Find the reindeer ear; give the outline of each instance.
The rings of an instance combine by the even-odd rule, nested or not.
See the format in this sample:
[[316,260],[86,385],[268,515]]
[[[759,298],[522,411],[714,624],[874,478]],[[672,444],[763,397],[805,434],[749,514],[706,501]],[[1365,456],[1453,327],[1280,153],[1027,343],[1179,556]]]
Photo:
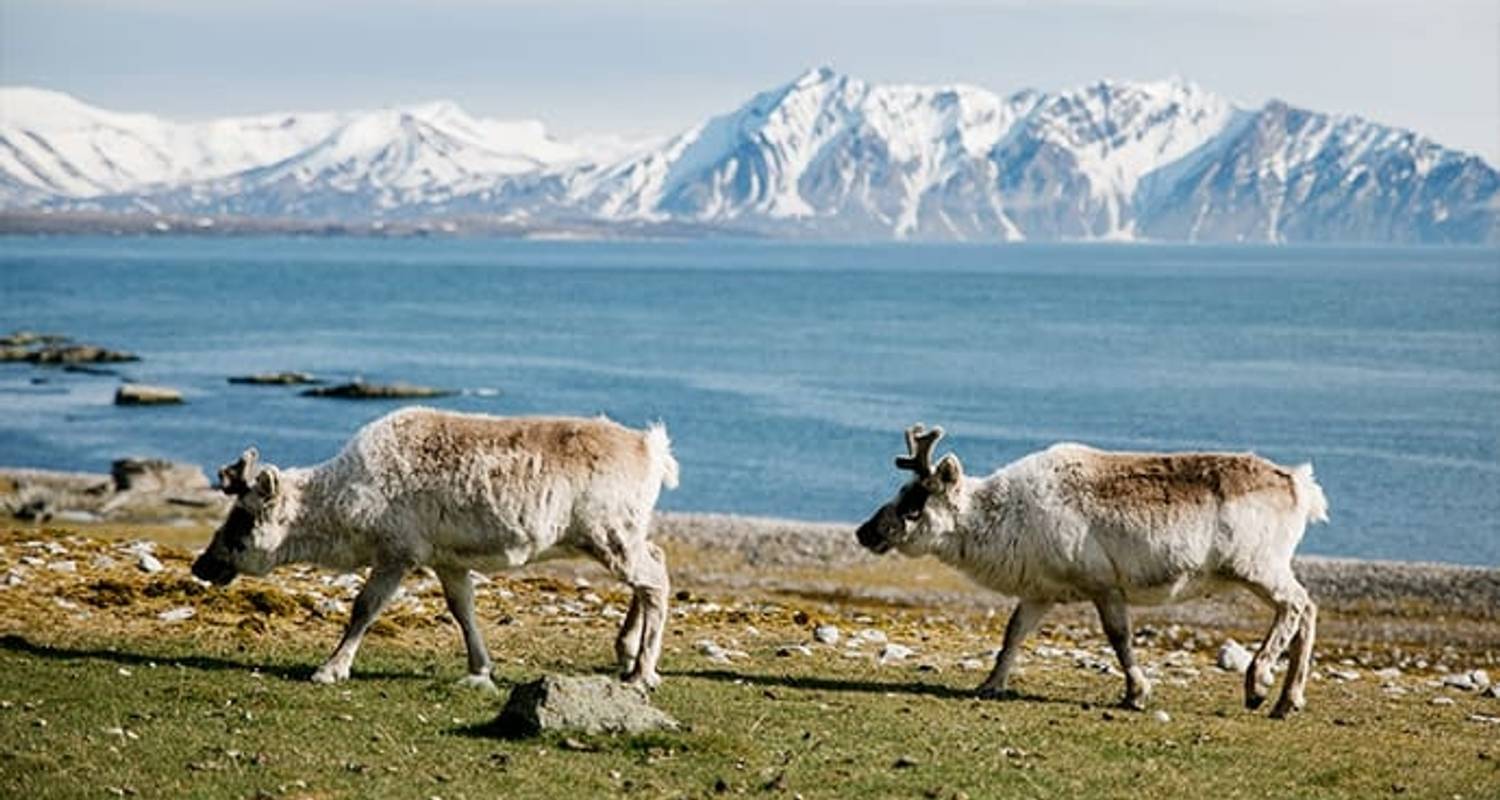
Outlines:
[[963,476],[963,468],[957,456],[951,452],[942,457],[934,469],[935,476],[942,485],[950,487],[959,483]]
[[279,470],[273,466],[268,466],[257,473],[255,480],[256,492],[267,498],[275,497],[279,491],[280,483]]
[[242,495],[249,491],[250,481],[255,475],[258,459],[258,451],[252,446],[244,451],[237,461],[223,466],[218,470],[219,484],[218,488],[226,494],[233,496]]

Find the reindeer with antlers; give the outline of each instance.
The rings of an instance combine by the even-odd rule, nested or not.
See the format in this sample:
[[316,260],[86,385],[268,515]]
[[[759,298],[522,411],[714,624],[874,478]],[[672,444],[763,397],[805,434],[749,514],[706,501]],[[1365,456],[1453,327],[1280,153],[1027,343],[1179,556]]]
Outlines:
[[1164,604],[1203,596],[1234,584],[1247,588],[1275,611],[1275,619],[1245,677],[1245,703],[1253,710],[1265,701],[1274,663],[1289,646],[1292,661],[1272,715],[1278,718],[1303,707],[1316,625],[1316,607],[1292,571],[1291,558],[1309,522],[1327,521],[1327,502],[1308,464],[1288,469],[1251,454],[1106,452],[1067,442],[1021,458],[985,478],[967,478],[957,457],[949,452],[933,465],[931,455],[944,430],[916,425],[906,431],[907,454],[896,459],[896,466],[916,476],[856,531],[860,544],[879,554],[895,549],[909,556],[932,554],[989,588],[1018,598],[992,672],[978,690],[981,697],[1002,697],[1025,638],[1057,602],[1092,601],[1126,676],[1125,707],[1143,709],[1152,687],[1134,658],[1128,604]]

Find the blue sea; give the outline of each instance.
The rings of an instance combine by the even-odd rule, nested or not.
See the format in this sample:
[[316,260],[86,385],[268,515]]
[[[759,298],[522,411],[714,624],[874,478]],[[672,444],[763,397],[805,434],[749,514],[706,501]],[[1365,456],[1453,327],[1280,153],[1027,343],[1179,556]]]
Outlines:
[[604,414],[630,425],[665,420],[682,466],[682,487],[663,496],[663,508],[849,522],[861,519],[901,483],[891,463],[909,423],[942,424],[970,473],[983,473],[1061,439],[1120,449],[1251,450],[1286,464],[1312,461],[1331,501],[1332,523],[1309,530],[1302,553],[1500,565],[1500,254],[1493,250],[1097,245],[1045,246],[816,245],[746,242],[558,242],[487,240],[52,237],[0,239],[0,330],[36,329],[138,353],[143,361],[118,367],[122,377],[180,388],[189,401],[181,407],[121,408],[110,403],[119,378],[0,363],[0,464],[100,472],[121,455],[164,456],[214,469],[253,443],[275,464],[305,464],[328,458],[359,427],[395,404],[305,398],[294,388],[229,385],[228,375],[301,369],[335,380],[405,381],[463,390],[435,406],[500,414]]

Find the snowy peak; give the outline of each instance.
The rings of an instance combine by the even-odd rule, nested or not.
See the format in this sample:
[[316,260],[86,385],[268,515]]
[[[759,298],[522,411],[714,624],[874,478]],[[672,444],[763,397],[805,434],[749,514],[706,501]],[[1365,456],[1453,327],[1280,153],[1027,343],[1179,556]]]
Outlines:
[[1500,243],[1500,179],[1492,165],[1415,134],[1355,117],[1324,114],[1273,101],[1260,108],[1241,107],[1186,80],[1101,81],[1061,92],[1025,90],[1004,96],[970,85],[875,84],[819,66],[664,140],[646,143],[606,136],[560,141],[539,122],[475,119],[450,100],[366,112],[277,114],[189,123],[98,110],[65,95],[38,89],[0,89],[0,207],[341,219],[470,217],[544,229],[577,225],[635,230],[654,224],[782,237],[1008,240],[1357,241]]
[[[197,123],[176,123],[146,114],[124,114],[97,109],[62,93],[26,88],[0,89],[0,171],[8,180],[0,183],[0,203],[15,205],[53,196],[77,200],[134,194],[179,193],[201,198],[222,191],[242,192],[262,184],[275,184],[280,191],[318,187],[349,192],[363,186],[412,190],[426,186],[445,196],[503,176],[585,160],[586,150],[551,138],[540,122],[475,119],[450,100],[399,108],[347,113],[290,113],[220,119]],[[396,202],[388,197],[376,206]]]

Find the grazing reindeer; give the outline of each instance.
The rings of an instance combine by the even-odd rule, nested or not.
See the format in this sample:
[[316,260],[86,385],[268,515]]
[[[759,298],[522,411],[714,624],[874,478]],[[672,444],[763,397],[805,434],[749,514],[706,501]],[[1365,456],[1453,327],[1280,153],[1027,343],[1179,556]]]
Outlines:
[[944,431],[916,425],[906,431],[908,454],[896,459],[896,466],[916,476],[856,531],[859,543],[878,554],[894,549],[910,556],[932,554],[989,588],[1018,598],[993,670],[977,692],[984,697],[1002,697],[1024,639],[1057,602],[1092,601],[1126,676],[1125,707],[1143,709],[1152,688],[1134,659],[1128,604],[1163,604],[1205,595],[1227,586],[1244,586],[1274,609],[1276,618],[1245,676],[1245,703],[1252,710],[1263,704],[1275,661],[1291,645],[1291,665],[1272,715],[1278,718],[1303,707],[1315,632],[1317,608],[1293,573],[1290,560],[1309,522],[1327,521],[1327,502],[1308,464],[1288,469],[1251,454],[1106,452],[1075,444],[1059,444],[1017,460],[985,478],[967,478],[957,457],[950,452],[933,467],[930,455]]
[[634,589],[634,595],[615,646],[624,679],[653,687],[660,681],[656,670],[667,613],[669,579],[662,551],[646,537],[660,487],[675,488],[679,474],[664,427],[635,432],[605,419],[504,418],[407,407],[363,427],[334,459],[310,468],[281,470],[258,462],[254,448],[220,471],[221,489],[237,498],[226,520],[192,568],[194,576],[225,586],[240,572],[259,576],[284,563],[310,562],[338,569],[373,568],[355,601],[350,622],[336,651],[312,676],[317,683],[346,680],[364,634],[396,592],[404,575],[421,566],[430,566],[441,582],[448,608],[462,631],[468,655],[469,683],[490,687],[491,662],[475,616],[470,570],[494,571],[557,555],[580,553],[593,557]]

